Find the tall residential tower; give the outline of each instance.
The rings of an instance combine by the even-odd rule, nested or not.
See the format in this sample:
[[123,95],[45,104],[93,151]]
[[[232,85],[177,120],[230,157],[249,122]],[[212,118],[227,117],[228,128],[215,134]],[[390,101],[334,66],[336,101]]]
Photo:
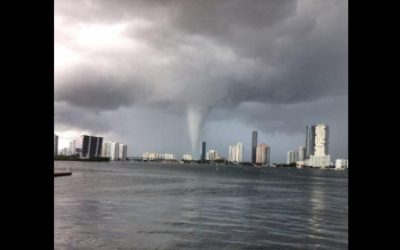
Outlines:
[[270,162],[270,148],[268,145],[264,144],[260,144],[257,146],[256,155],[256,163],[259,164],[267,164],[267,166]]
[[75,141],[75,153],[79,155],[82,158],[89,158],[100,157],[101,155],[102,150],[103,138],[102,137],[98,137],[86,135],[82,135],[77,139]]
[[328,126],[324,124],[316,124],[318,125],[311,126],[311,133],[313,136],[310,141],[311,141],[311,145],[313,145],[313,150],[306,164],[313,167],[326,167],[330,166],[331,162],[330,163],[329,146],[329,126]]
[[256,163],[256,159],[257,143],[257,131],[253,131],[252,134],[252,154],[251,159],[252,163]]
[[232,162],[243,162],[243,143],[240,143],[240,142],[235,145],[233,145],[229,146],[229,155],[228,160]]

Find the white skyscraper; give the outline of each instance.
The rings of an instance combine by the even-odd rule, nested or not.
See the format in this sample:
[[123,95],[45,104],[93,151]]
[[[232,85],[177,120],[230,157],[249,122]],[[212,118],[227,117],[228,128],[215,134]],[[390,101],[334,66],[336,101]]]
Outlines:
[[306,163],[308,166],[317,167],[326,167],[330,166],[329,143],[329,128],[327,125],[323,124],[317,124],[315,127],[315,135],[314,146],[315,144],[314,151],[314,155],[310,155],[310,157],[307,161]]
[[118,160],[119,156],[119,143],[117,142],[113,142],[111,143],[111,147],[110,156],[111,160]]
[[229,153],[228,160],[232,162],[243,162],[243,143],[240,142],[235,145],[233,145],[229,146]]
[[298,160],[300,161],[304,161],[306,158],[306,147],[304,146],[300,146],[298,150],[299,150],[299,155]]
[[295,150],[293,152],[293,162],[295,162],[299,161],[299,151]]
[[328,142],[329,144],[329,127],[323,124],[317,124],[315,130],[315,144],[314,155],[317,156],[327,156],[329,153]]
[[125,161],[128,157],[128,149],[126,144],[124,144],[124,150],[123,155]]
[[121,160],[126,160],[127,156],[127,145],[120,143],[119,146],[119,150],[118,159]]
[[287,164],[291,164],[296,162],[297,161],[298,161],[299,152],[296,150],[291,150],[287,152]]
[[102,149],[102,157],[107,157],[111,158],[111,148],[112,142],[106,141],[107,142],[103,142]]
[[259,144],[256,149],[256,163],[261,164],[269,164],[270,159],[270,149],[268,145],[264,144]]
[[71,155],[76,155],[76,148],[75,144],[76,142],[77,141],[73,140],[69,143],[69,150]]
[[238,144],[237,142],[236,149],[236,161],[240,163],[243,162],[243,151],[244,153],[243,143],[239,142]]
[[220,157],[219,153],[215,150],[209,150],[207,153],[207,160],[213,161],[221,159],[220,158]]
[[235,161],[236,153],[236,146],[232,145],[230,145],[229,148],[229,154],[228,159],[230,162],[234,162]]

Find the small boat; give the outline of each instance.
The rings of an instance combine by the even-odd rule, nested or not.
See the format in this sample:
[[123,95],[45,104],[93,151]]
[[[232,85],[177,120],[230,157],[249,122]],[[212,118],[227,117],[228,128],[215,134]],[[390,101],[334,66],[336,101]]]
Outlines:
[[70,166],[69,168],[65,169],[60,169],[56,171],[55,169],[54,173],[54,177],[69,176],[73,175],[72,174],[72,167]]
[[58,172],[54,172],[54,177],[69,176],[73,175],[72,174],[72,171],[56,171]]

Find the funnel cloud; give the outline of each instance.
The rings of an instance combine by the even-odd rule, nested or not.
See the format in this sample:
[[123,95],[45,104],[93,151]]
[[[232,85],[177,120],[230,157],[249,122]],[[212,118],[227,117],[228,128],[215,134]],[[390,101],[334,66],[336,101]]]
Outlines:
[[185,153],[192,153],[194,158],[198,158],[201,140],[207,141],[207,147],[218,150],[226,158],[230,144],[244,142],[245,154],[244,160],[250,160],[251,131],[257,130],[260,143],[271,145],[272,162],[285,162],[286,152],[305,143],[305,126],[320,122],[328,124],[331,130],[330,150],[333,158],[347,158],[347,109],[348,105],[347,40],[348,6],[346,0],[320,1],[296,0],[268,1],[211,0],[161,1],[157,0],[113,1],[55,0],[55,130],[60,136],[60,147],[67,146],[70,135],[88,132],[128,144],[128,156],[138,156],[147,151],[172,152],[179,158]]

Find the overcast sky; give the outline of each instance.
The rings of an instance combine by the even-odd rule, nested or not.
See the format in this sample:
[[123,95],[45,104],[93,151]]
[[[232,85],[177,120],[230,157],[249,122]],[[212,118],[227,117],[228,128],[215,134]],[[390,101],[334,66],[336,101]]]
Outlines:
[[227,158],[229,144],[244,142],[245,160],[250,160],[251,131],[258,130],[258,143],[265,143],[271,146],[271,157],[273,162],[286,162],[286,152],[305,143],[305,125],[324,123],[330,126],[330,152],[333,158],[347,158],[348,142],[348,49],[348,5],[346,0],[278,0],[245,1],[241,0],[186,0],[182,1],[154,0],[132,1],[102,0],[91,1],[77,0],[71,1],[55,0],[55,133],[60,136],[60,147],[67,147],[69,141],[82,134],[87,133],[128,144],[128,156],[138,156],[147,151],[175,153],[179,159],[185,153],[195,152],[194,159],[199,157],[199,142],[207,141],[207,149],[215,149]]

